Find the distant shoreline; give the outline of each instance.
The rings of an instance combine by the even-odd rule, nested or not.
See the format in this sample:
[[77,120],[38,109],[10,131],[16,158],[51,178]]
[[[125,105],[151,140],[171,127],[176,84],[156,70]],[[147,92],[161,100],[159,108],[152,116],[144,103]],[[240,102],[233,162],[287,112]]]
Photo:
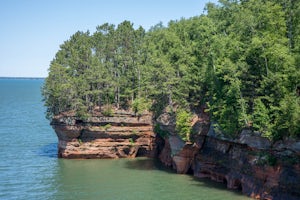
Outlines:
[[0,77],[0,79],[21,79],[36,80],[42,80],[46,78],[44,77]]

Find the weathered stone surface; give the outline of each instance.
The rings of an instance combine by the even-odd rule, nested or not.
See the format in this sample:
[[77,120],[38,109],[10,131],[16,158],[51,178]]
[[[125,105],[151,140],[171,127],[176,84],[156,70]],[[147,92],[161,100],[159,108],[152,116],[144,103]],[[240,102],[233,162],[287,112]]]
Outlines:
[[296,141],[295,139],[284,139],[286,140],[279,141],[274,144],[273,147],[275,149],[279,152],[284,152],[283,154],[285,155],[294,154],[294,153],[300,156],[300,141]]
[[175,116],[176,115],[168,113],[164,113],[160,115],[156,120],[157,124],[160,126],[160,130],[161,129],[168,132],[168,133],[172,135],[173,134],[175,134],[176,121]]
[[293,143],[290,147],[291,150],[295,152],[299,155],[300,153],[300,141],[298,142]]
[[177,173],[192,173],[199,178],[209,178],[212,180],[226,184],[229,189],[239,189],[245,194],[256,199],[277,200],[293,200],[300,199],[300,142],[294,139],[287,139],[278,142],[272,145],[270,141],[249,130],[244,130],[240,135],[239,139],[235,140],[224,138],[222,134],[214,130],[213,123],[210,127],[205,115],[194,116],[193,121],[193,129],[198,135],[195,139],[194,144],[184,142],[175,134],[175,119],[173,115],[165,113],[160,117],[157,123],[162,130],[168,131],[169,135],[164,139],[156,136],[153,132],[152,116],[148,112],[140,116],[135,116],[133,112],[115,110],[112,116],[108,117],[104,116],[99,112],[95,113],[93,117],[86,121],[79,120],[71,113],[64,115],[57,116],[52,120],[52,125],[59,139],[59,156],[65,158],[120,158],[142,156],[156,156],[159,149],[158,156],[162,163],[176,170]]
[[[236,189],[240,190],[246,195],[256,199],[281,200],[291,199],[292,200],[300,199],[300,163],[294,161],[297,156],[294,151],[288,158],[282,156],[278,150],[270,148],[266,150],[257,148],[236,142],[221,140],[213,137],[205,136],[199,136],[195,144],[175,145],[177,140],[173,135],[170,139],[165,139],[165,145],[159,156],[160,160],[166,165],[172,167],[178,173],[187,173],[193,171],[194,176],[200,178],[208,178],[212,180],[226,184],[229,189]],[[289,162],[296,162],[294,164]]]
[[[227,141],[216,139],[218,138],[205,137],[203,144],[199,152],[196,154],[194,166],[194,176],[201,178],[209,178],[215,181],[226,183],[228,188],[233,189],[240,189],[245,194],[251,197],[259,199],[270,199],[274,200],[295,199],[299,199],[300,195],[300,177],[299,164],[288,164],[282,161],[282,159],[276,150],[269,148],[267,151],[243,144]],[[277,162],[272,163],[274,158]]]
[[187,144],[183,141],[176,135],[172,135],[165,139],[165,145],[159,156],[160,161],[163,163],[167,166],[171,167],[177,171],[177,173],[184,174],[188,172],[191,168],[194,160],[195,155],[198,151],[198,147],[195,145],[191,144]]
[[59,139],[58,148],[58,156],[64,158],[120,158],[142,156],[154,156],[156,152],[155,135],[153,131],[152,121],[152,117],[150,113],[145,113],[140,116],[135,116],[133,112],[116,110],[113,114],[113,116],[108,117],[104,116],[99,113],[95,116],[91,117],[86,121],[79,120],[73,115],[69,113],[64,115],[56,116],[53,120],[51,124],[55,131]]
[[250,147],[257,149],[269,149],[271,146],[271,142],[266,138],[262,137],[258,135],[254,135],[256,134],[249,130],[243,130],[240,135],[238,142],[242,144],[246,144]]
[[172,135],[168,137],[168,141],[170,145],[171,151],[171,155],[175,155],[180,151],[181,151],[184,146],[185,146],[185,142],[181,139],[180,138],[178,135],[172,136]]
[[186,144],[178,153],[174,155],[172,159],[173,161],[173,166],[179,174],[186,174],[192,167],[196,153],[198,152],[198,147],[192,144]]
[[200,121],[196,121],[198,122],[195,122],[192,128],[192,132],[195,134],[200,135],[207,135],[208,132],[210,127],[209,123]]
[[160,152],[158,157],[160,160],[165,166],[172,167],[172,156],[170,144],[168,140],[169,139],[165,139],[164,141],[164,145],[162,150]]

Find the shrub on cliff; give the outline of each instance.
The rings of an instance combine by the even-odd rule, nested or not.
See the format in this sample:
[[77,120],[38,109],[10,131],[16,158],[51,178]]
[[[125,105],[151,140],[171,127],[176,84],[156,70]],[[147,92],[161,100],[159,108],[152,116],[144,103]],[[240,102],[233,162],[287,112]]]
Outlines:
[[189,142],[190,142],[191,138],[192,128],[191,122],[192,116],[192,114],[184,109],[178,109],[176,112],[176,130],[178,134],[184,141]]
[[165,138],[169,138],[167,137],[171,134],[167,131],[162,129],[161,128],[159,124],[156,124],[154,128],[154,132],[160,136],[160,137]]
[[109,117],[113,116],[114,112],[113,114],[113,109],[111,105],[107,105],[103,106],[103,107],[101,111],[101,113],[105,116]]
[[[142,27],[135,29],[132,23],[128,21],[124,21],[117,26],[106,23],[98,27],[95,33],[78,31],[62,44],[50,65],[49,74],[45,81],[43,92],[48,118],[66,111],[75,111],[80,116],[85,117],[85,113],[92,112],[93,108],[105,105],[110,105],[116,108],[131,108],[138,114],[150,106],[156,117],[166,106],[180,105],[181,107],[194,108],[204,104],[209,105],[210,117],[224,134],[233,138],[245,127],[261,131],[265,136],[275,140],[287,137],[299,137],[300,131],[299,124],[300,97],[299,93],[300,83],[300,71],[299,67],[300,49],[300,14],[299,9],[300,1],[257,0],[241,1],[229,1],[225,0],[216,5],[212,3],[207,4],[207,14],[177,21],[171,21],[166,28],[161,24],[156,25],[146,32]],[[188,127],[179,125],[179,130],[183,135],[190,134]],[[181,120],[183,113],[177,117]],[[190,137],[183,136],[187,141]]]
[[141,115],[144,111],[148,111],[149,110],[151,105],[149,101],[148,101],[144,98],[136,98],[132,103],[132,108],[134,112],[138,115]]

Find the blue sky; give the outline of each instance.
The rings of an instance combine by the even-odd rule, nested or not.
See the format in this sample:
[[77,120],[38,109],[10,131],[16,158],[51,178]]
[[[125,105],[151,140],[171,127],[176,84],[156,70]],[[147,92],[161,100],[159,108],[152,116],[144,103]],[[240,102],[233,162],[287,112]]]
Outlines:
[[113,24],[117,24],[125,20],[130,20],[137,28],[140,24],[147,30],[152,26],[162,21],[166,25],[171,20],[181,19],[181,17],[188,18],[193,16],[202,14],[204,6],[208,2],[217,2],[217,0],[0,0],[0,76],[9,77],[46,77],[50,62],[54,57],[60,45],[78,30],[83,31],[89,30],[92,34],[98,25],[108,22]]

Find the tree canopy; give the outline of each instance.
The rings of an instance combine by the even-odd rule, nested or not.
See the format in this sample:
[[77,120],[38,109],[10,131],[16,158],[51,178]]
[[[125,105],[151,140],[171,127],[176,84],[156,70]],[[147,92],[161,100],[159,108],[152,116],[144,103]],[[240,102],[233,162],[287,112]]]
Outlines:
[[164,108],[175,104],[188,111],[192,111],[199,106],[206,104],[212,120],[218,129],[228,136],[234,138],[243,127],[251,128],[262,133],[266,137],[275,140],[285,137],[300,137],[300,2],[289,0],[220,0],[218,4],[209,3],[206,7],[206,14],[190,18],[171,21],[165,28],[161,23],[154,26],[147,32],[141,27],[135,29],[131,22],[125,21],[116,26],[108,23],[98,26],[95,33],[78,31],[62,44],[50,65],[49,72],[43,88],[43,94],[49,118],[66,111],[75,111],[78,117],[86,119],[96,106],[112,105],[118,108],[131,108],[138,112],[142,109],[150,108],[156,115]]

